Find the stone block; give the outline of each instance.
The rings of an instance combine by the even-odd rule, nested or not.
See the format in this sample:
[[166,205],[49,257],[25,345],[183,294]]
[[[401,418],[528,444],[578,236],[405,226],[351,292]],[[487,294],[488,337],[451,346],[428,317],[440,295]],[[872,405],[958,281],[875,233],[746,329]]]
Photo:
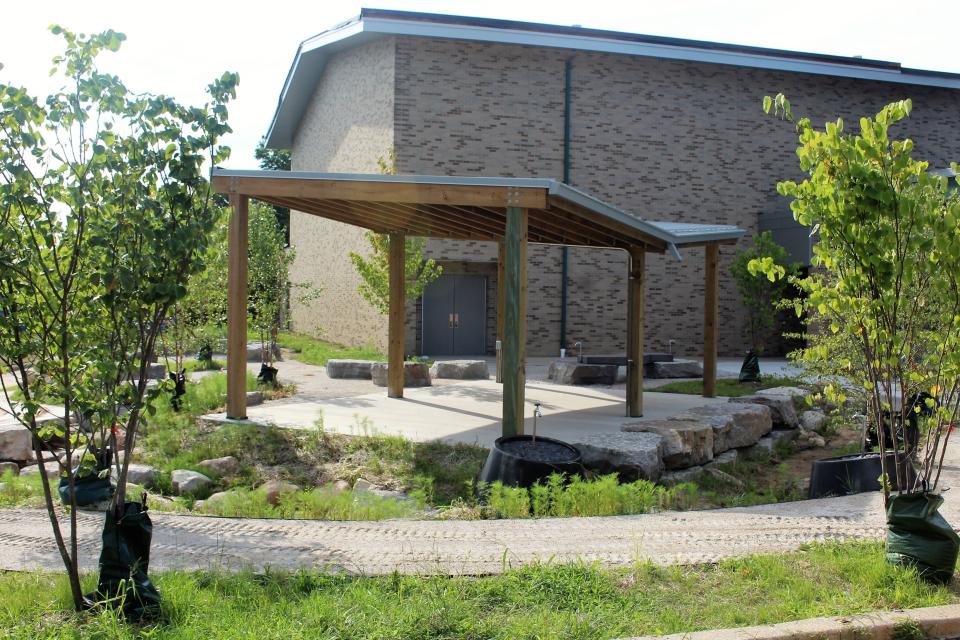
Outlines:
[[815,410],[808,410],[800,413],[799,420],[800,428],[809,431],[818,431],[825,424],[827,417],[823,412]]
[[757,391],[757,395],[782,396],[797,397],[804,399],[812,395],[813,394],[809,390],[798,387],[790,386],[780,386]]
[[[269,360],[270,346],[270,342],[250,341],[246,346],[246,358],[248,362],[257,362]],[[281,355],[279,345],[273,345],[273,360],[279,360]]]
[[159,470],[152,466],[144,464],[130,463],[127,478],[131,483],[143,486],[155,486],[160,474]]
[[240,468],[240,464],[237,458],[230,456],[226,456],[220,458],[204,460],[197,464],[204,470],[216,476],[222,476],[236,473]]
[[665,471],[661,476],[659,480],[660,484],[666,485],[670,486],[687,482],[693,482],[705,472],[704,466],[697,466],[684,469]]
[[338,379],[371,379],[371,367],[374,363],[373,361],[349,359],[330,359],[326,365],[326,371],[329,378]]
[[258,489],[265,494],[265,498],[268,503],[274,506],[278,505],[280,501],[280,497],[284,494],[292,493],[301,489],[298,485],[288,482],[280,480],[269,480]]
[[[59,478],[61,474],[61,471],[59,463],[55,461],[47,461],[43,463],[43,471],[48,478]],[[41,472],[41,465],[33,464],[22,467],[20,471],[20,476],[39,475]]]
[[695,361],[678,359],[671,361],[656,361],[645,365],[645,369],[647,377],[659,379],[674,378],[703,378],[703,372],[702,365]]
[[646,432],[636,433],[621,432],[621,433],[596,434],[583,437],[574,445],[581,453],[583,463],[586,468],[603,474],[617,473],[622,480],[629,481],[640,479],[656,481],[663,471],[663,438],[660,434]]
[[246,394],[246,405],[249,407],[259,405],[264,402],[264,396],[262,391],[247,391]]
[[31,432],[20,424],[4,424],[0,426],[0,460],[5,460],[19,462],[24,462],[30,460],[33,456],[32,444],[33,440]]
[[173,471],[171,475],[172,484],[175,492],[180,495],[196,493],[205,489],[213,483],[210,478],[201,473],[190,470],[177,469]]
[[730,399],[731,403],[764,405],[770,408],[773,425],[773,429],[795,429],[799,427],[799,422],[794,405],[792,396],[784,394],[778,395],[765,395],[757,394]]
[[716,404],[692,408],[669,419],[680,420],[700,419],[709,423],[714,430],[714,456],[730,449],[753,445],[763,436],[770,432],[772,428],[771,410],[762,404],[732,403]]
[[739,449],[730,449],[719,454],[708,464],[705,466],[710,467],[718,465],[735,464],[739,458]]
[[[431,379],[429,369],[425,363],[409,362],[404,362],[404,387],[409,388],[431,386]],[[388,386],[388,364],[378,362],[371,365],[371,379],[374,385],[384,387]]]
[[548,379],[560,384],[577,385],[592,385],[596,384],[611,385],[616,384],[618,366],[614,364],[586,364],[562,361],[553,361],[548,368]]
[[635,422],[623,425],[622,432],[646,432],[660,434],[663,439],[662,456],[665,468],[670,470],[701,465],[714,459],[714,433],[711,423],[701,419],[677,420],[665,419]]
[[435,362],[430,370],[430,374],[432,378],[456,379],[487,379],[490,377],[488,365],[485,360],[456,360],[452,361]]

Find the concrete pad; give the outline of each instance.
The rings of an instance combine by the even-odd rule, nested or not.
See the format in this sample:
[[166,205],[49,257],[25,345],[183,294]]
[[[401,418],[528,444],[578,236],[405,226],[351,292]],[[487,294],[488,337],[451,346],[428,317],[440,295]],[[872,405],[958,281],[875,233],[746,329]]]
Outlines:
[[[318,400],[295,396],[248,408],[248,420],[260,424],[270,423],[289,428],[312,429],[322,416],[324,428],[333,432],[358,435],[366,433],[398,434],[416,441],[440,439],[452,442],[477,443],[488,448],[501,433],[502,386],[491,380],[475,380],[423,388],[406,389],[404,399],[390,399],[382,389],[366,395]],[[573,442],[580,436],[601,433],[617,433],[625,421],[636,422],[637,418],[625,418],[624,389],[576,387],[533,381],[526,384],[526,432],[532,432],[533,402],[540,401],[543,417],[538,419],[537,434]],[[703,404],[724,404],[726,400],[676,394],[644,393],[644,420],[662,419]],[[225,420],[221,414],[204,417],[208,420]]]

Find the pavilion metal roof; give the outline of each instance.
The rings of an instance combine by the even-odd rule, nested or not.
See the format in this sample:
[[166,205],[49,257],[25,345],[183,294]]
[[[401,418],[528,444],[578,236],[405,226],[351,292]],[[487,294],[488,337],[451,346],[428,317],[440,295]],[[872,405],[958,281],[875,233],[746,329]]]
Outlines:
[[678,247],[701,245],[709,243],[730,244],[743,235],[743,230],[733,225],[656,222],[620,209],[561,182],[551,179],[527,178],[356,174],[224,169],[217,167],[212,172],[214,188],[221,193],[232,193],[384,233],[394,232],[408,235],[469,240],[497,241],[503,238],[508,205],[528,209],[528,241],[536,243],[628,249],[639,245],[652,252],[676,251]]

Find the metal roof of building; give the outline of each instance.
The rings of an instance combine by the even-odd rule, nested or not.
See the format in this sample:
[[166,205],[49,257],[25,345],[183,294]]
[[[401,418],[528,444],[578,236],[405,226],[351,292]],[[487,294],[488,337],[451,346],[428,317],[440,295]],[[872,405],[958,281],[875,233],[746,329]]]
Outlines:
[[314,91],[328,57],[340,50],[387,36],[411,36],[467,40],[591,51],[720,64],[956,89],[960,89],[960,74],[906,68],[893,62],[692,40],[545,24],[376,9],[362,9],[360,15],[306,40],[300,44],[284,84],[276,111],[267,135],[267,146],[275,148],[291,147],[295,131]]
[[[670,251],[679,257],[676,248],[707,243],[733,243],[746,232],[733,225],[658,222],[624,211],[589,194],[552,179],[527,178],[356,174],[226,169],[215,167],[212,171],[214,186],[220,193],[238,193],[270,203],[382,232],[396,231],[416,235],[492,241],[503,236],[502,216],[506,206],[523,206],[530,211],[530,240],[537,243],[622,248],[644,245],[651,251]],[[526,205],[515,205],[522,196]]]

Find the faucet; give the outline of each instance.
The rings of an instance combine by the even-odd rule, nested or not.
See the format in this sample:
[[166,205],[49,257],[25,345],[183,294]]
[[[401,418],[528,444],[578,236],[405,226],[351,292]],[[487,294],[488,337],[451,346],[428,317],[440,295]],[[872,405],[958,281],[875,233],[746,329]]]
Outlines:
[[669,347],[668,351],[670,355],[673,355],[673,348],[676,341],[674,339],[670,339],[668,342]]
[[537,418],[542,417],[541,406],[541,402],[537,400],[534,404],[533,422],[532,431],[532,441],[535,442],[536,440],[537,422]]
[[577,361],[578,363],[582,363],[583,362],[582,357],[582,342],[578,341],[574,345],[578,350],[578,357]]

